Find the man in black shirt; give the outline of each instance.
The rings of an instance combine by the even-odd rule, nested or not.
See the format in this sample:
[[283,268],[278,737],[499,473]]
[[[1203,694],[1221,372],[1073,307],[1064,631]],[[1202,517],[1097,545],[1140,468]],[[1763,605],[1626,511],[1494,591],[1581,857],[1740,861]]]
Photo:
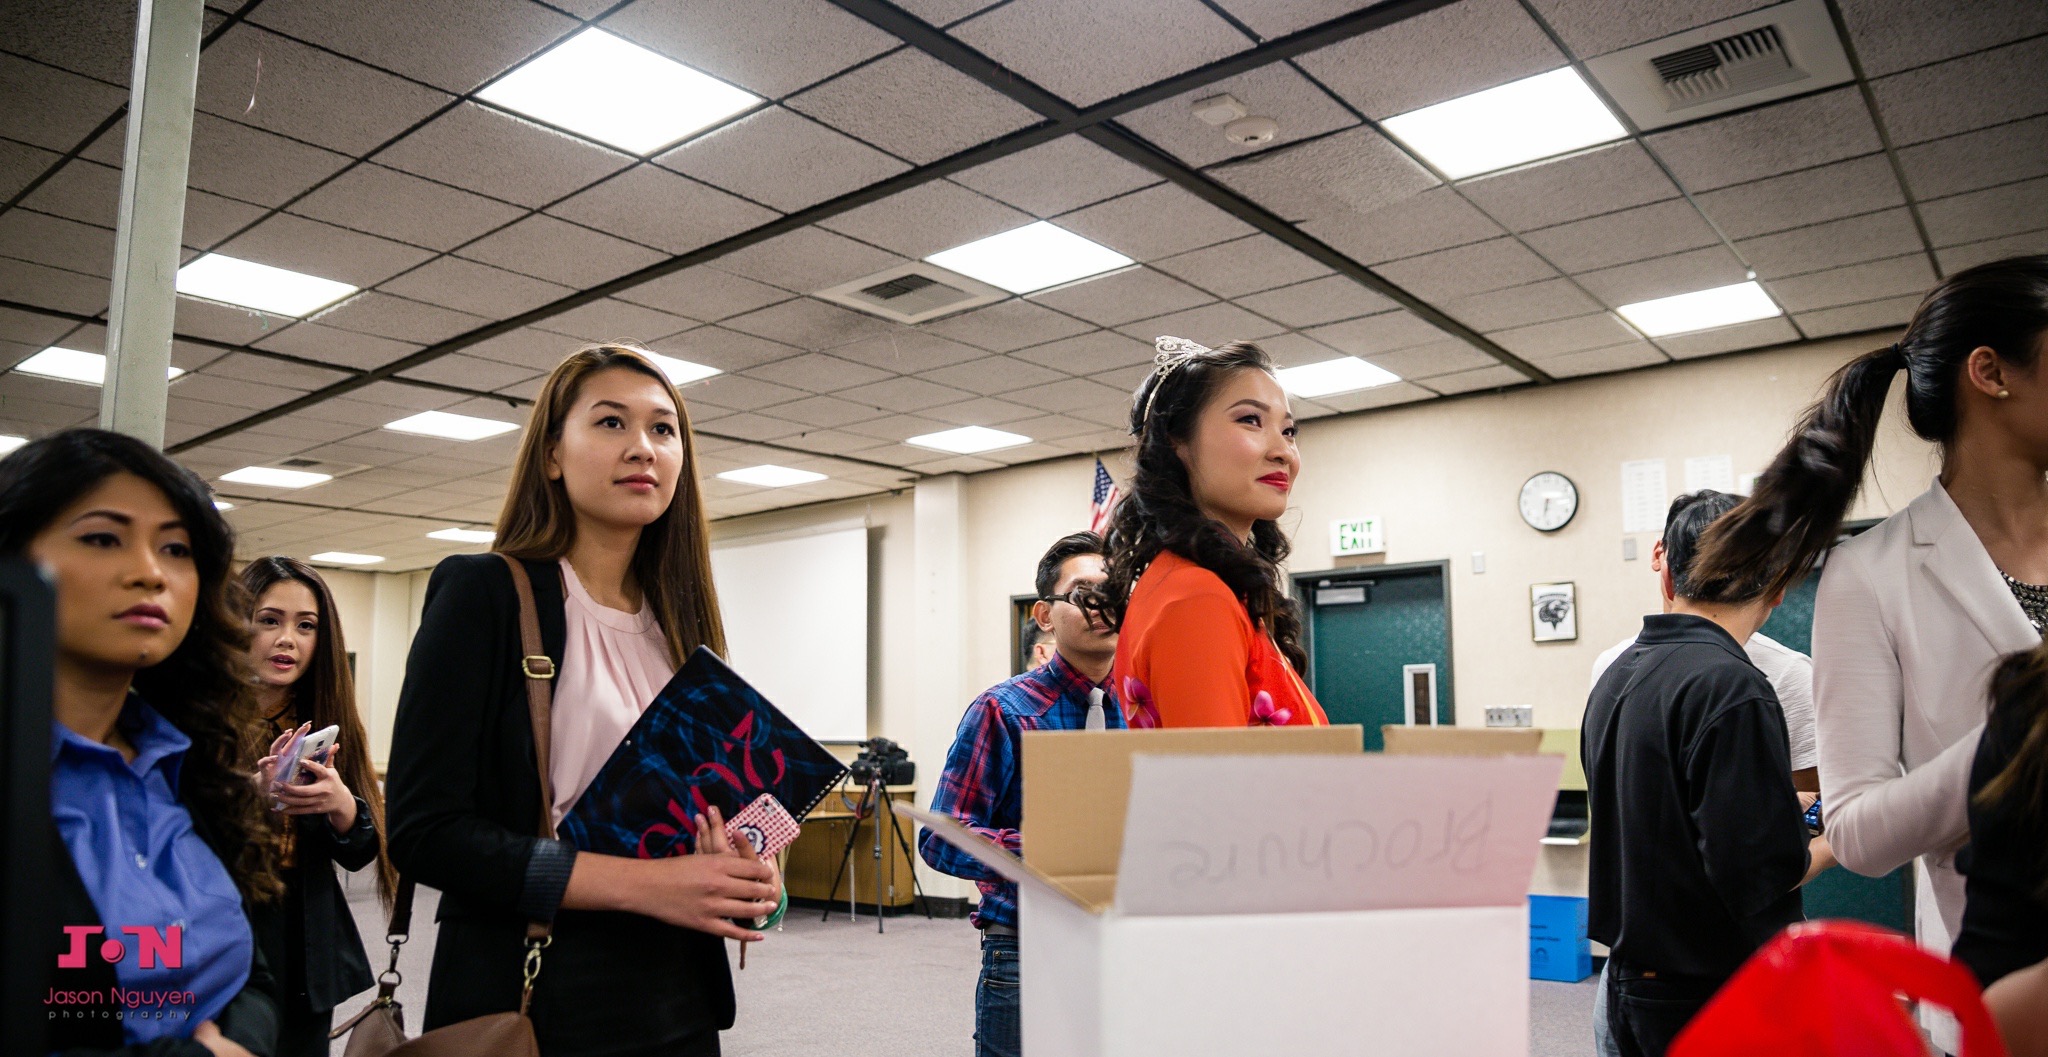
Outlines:
[[1661,1057],[1679,1031],[1749,956],[1781,928],[1804,918],[1799,890],[1809,866],[1808,839],[1792,777],[1783,713],[1767,679],[1751,664],[1742,646],[1770,615],[1780,598],[1764,594],[1765,570],[1746,582],[1694,582],[1687,572],[1702,524],[1720,510],[1698,493],[1676,499],[1666,524],[1663,587],[1672,611],[1647,617],[1636,645],[1616,660],[1594,687],[1583,724],[1582,747],[1591,810],[1590,935],[1610,947],[1607,1000],[1610,1029],[1624,1057]]

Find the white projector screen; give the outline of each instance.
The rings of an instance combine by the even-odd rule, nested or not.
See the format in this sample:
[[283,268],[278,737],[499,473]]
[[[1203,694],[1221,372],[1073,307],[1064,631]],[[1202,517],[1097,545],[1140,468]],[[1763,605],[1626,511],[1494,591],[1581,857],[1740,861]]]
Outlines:
[[853,742],[868,738],[868,611],[867,528],[857,522],[803,534],[744,538],[713,544],[711,557],[732,667],[812,737],[823,742]]

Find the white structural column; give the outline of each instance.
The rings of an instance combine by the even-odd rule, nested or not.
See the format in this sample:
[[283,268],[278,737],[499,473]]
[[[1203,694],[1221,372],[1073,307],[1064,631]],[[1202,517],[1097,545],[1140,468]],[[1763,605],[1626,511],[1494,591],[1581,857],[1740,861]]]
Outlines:
[[[914,722],[910,750],[918,768],[918,803],[928,806],[961,716],[971,697],[965,688],[966,574],[965,477],[957,473],[919,479],[913,494],[914,526]],[[920,859],[916,865],[926,894],[934,898],[971,898],[976,894],[972,883],[931,871]]]
[[108,319],[107,368],[101,403],[100,426],[132,435],[160,447],[164,440],[168,377],[176,299],[174,284],[179,258],[204,7],[204,0],[140,0]]

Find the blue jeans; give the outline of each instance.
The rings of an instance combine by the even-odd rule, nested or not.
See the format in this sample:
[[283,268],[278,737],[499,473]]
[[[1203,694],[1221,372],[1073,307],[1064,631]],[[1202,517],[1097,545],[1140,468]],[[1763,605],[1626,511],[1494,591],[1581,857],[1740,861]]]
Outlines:
[[1612,1035],[1609,1019],[1608,1004],[1608,969],[1604,966],[1598,977],[1593,1018],[1593,1032],[1597,1057],[1620,1057],[1620,1050]]
[[981,937],[982,967],[976,989],[975,1057],[1021,1057],[1021,1028],[1019,995],[1018,938],[1013,935],[993,935],[985,933]]

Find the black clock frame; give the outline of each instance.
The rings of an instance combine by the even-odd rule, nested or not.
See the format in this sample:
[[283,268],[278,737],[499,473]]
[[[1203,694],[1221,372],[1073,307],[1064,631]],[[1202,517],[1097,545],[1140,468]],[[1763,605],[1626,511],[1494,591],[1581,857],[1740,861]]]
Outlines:
[[1536,477],[1553,474],[1565,480],[1574,493],[1574,503],[1570,513],[1565,520],[1553,528],[1544,528],[1531,524],[1524,515],[1523,519],[1525,524],[1537,531],[1548,534],[1557,532],[1568,526],[1575,518],[1580,505],[1578,498],[1581,492],[1575,481],[1567,475],[1558,471],[1539,471],[1524,481],[1517,493],[1517,512],[1520,517],[1520,497],[1523,491]]

